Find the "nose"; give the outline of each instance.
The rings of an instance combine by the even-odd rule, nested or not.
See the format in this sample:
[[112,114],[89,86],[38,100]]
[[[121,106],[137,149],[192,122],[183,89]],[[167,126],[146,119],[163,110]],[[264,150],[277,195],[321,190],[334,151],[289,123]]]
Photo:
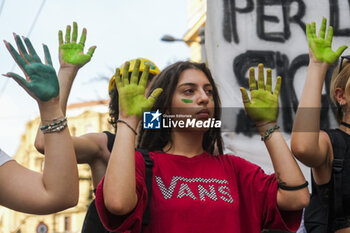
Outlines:
[[209,102],[209,97],[205,90],[201,90],[198,98],[198,104],[201,105],[207,105]]

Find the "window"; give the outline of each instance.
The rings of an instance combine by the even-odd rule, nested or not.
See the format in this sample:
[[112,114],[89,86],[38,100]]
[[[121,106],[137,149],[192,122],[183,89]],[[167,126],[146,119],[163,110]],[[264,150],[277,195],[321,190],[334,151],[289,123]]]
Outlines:
[[72,225],[71,216],[65,216],[64,219],[64,231],[71,231]]

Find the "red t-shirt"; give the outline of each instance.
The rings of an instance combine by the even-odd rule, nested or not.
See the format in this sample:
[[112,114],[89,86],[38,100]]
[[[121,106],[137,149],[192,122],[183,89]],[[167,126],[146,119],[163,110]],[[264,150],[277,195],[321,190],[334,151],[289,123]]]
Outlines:
[[[164,153],[150,152],[150,156],[154,162],[152,184],[152,192],[150,208],[151,216],[151,222],[144,230],[144,232],[161,233],[195,232],[206,233],[232,232],[239,233],[260,233],[262,229],[275,229],[296,231],[300,224],[302,211],[280,212],[277,207],[277,182],[274,175],[266,175],[261,168],[241,158],[230,155],[214,156],[205,152],[192,158],[183,156]],[[139,152],[135,152],[136,160],[136,179],[138,203],[133,212],[126,216],[117,216],[110,213],[105,207],[103,197],[103,187],[104,179],[101,180],[96,193],[96,206],[102,222],[108,231],[117,232],[140,232],[143,213],[147,203],[147,189],[145,183],[145,166],[143,158]]]

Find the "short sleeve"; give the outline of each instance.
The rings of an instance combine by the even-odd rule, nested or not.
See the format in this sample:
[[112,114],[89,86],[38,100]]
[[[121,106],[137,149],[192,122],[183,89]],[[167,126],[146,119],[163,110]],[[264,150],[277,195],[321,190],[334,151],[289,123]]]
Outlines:
[[103,196],[103,192],[104,176],[99,184],[96,191],[96,208],[102,222],[104,226],[108,231],[115,232],[123,232],[127,231],[136,232],[141,232],[141,226],[143,213],[145,210],[147,203],[147,189],[145,183],[145,168],[144,161],[142,156],[139,152],[135,151],[136,175],[136,190],[138,198],[138,202],[135,208],[132,212],[127,215],[121,216],[115,215],[109,212],[105,205]]
[[3,151],[0,149],[0,166],[1,166],[7,162],[11,160],[13,160],[13,158],[11,157]]
[[243,205],[247,207],[247,211],[253,213],[255,220],[261,222],[261,229],[282,230],[292,231],[294,232],[298,229],[301,221],[302,213],[302,209],[299,211],[279,211],[277,204],[277,195],[278,185],[274,174],[270,175],[265,174],[263,170],[258,166],[247,161],[241,158],[236,157],[235,166],[239,173],[238,177],[241,188],[242,186]]

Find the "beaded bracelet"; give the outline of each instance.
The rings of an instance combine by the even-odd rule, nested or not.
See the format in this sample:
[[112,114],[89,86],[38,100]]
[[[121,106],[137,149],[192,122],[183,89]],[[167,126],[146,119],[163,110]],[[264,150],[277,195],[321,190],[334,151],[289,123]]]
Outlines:
[[271,135],[274,131],[280,128],[277,124],[275,125],[271,128],[265,131],[264,135],[262,137],[261,135],[261,140],[264,141],[266,141]]
[[59,132],[63,130],[67,125],[67,121],[66,117],[65,117],[60,120],[55,119],[54,118],[53,123],[43,126],[40,127],[40,129],[44,134],[47,133]]

